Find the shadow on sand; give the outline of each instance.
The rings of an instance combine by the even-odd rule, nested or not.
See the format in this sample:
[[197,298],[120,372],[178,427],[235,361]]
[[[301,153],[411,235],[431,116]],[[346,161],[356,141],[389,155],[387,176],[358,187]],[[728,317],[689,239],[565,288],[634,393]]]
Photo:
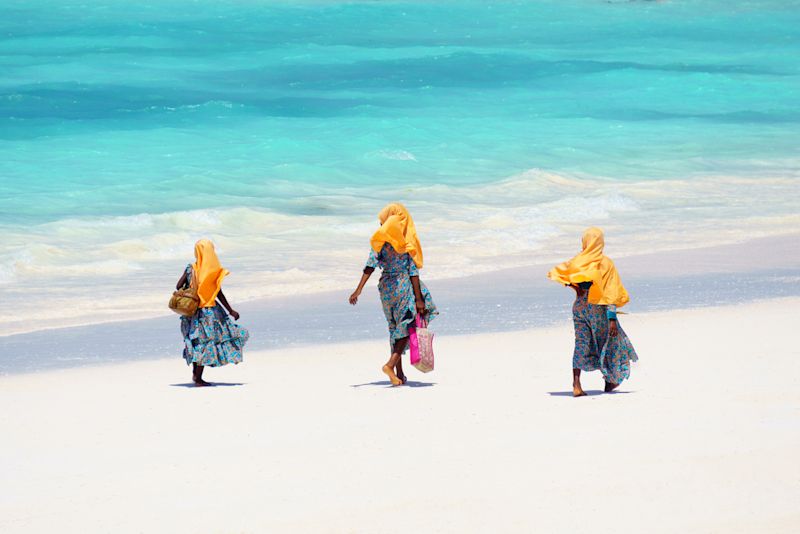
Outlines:
[[[217,382],[210,382],[208,386],[202,386],[205,387],[219,387],[238,386],[242,386],[246,384],[242,383]],[[184,383],[170,384],[171,387],[178,387],[193,388],[198,387],[192,382],[188,383]]]
[[[355,388],[366,386],[372,386],[393,387],[390,381],[387,380],[383,381],[378,381],[360,384],[351,385],[350,387]],[[415,381],[410,380],[402,386],[395,386],[398,387],[410,387],[412,388],[429,387],[436,385],[436,383],[432,383]]]
[[[602,390],[585,390],[587,396],[608,395],[615,395],[635,393],[631,391],[619,391],[617,390],[607,393]],[[567,391],[555,391],[547,392],[549,396],[562,397],[573,397],[573,394],[571,390]]]

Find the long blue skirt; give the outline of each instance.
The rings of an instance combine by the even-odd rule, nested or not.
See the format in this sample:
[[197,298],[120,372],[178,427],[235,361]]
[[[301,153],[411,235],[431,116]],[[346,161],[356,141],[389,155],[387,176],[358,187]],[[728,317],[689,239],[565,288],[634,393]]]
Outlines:
[[183,356],[188,365],[194,363],[204,366],[217,367],[232,363],[237,364],[243,361],[243,349],[249,337],[249,332],[244,328],[236,324],[219,303],[213,307],[201,308],[191,317],[181,317],[181,330],[184,340]]

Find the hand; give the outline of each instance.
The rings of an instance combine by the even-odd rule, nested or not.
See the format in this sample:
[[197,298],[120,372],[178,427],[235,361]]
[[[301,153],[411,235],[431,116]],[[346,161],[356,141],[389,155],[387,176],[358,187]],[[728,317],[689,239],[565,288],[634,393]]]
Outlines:
[[426,309],[424,301],[421,299],[416,299],[416,308],[417,314],[421,316],[425,316],[426,314]]
[[230,314],[234,319],[234,320],[238,321],[240,317],[240,315],[237,311],[233,310],[230,310]]
[[360,291],[354,291],[349,298],[349,302],[350,304],[355,306],[357,304],[359,296],[360,296]]
[[616,320],[609,320],[609,336],[614,337],[618,334],[618,325]]

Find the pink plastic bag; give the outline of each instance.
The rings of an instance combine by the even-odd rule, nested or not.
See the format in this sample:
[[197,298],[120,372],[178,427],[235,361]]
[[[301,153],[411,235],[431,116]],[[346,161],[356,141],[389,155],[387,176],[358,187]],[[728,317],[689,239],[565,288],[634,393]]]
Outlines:
[[427,322],[422,316],[417,315],[415,322],[416,326],[409,326],[409,337],[410,359],[412,365],[421,372],[427,373],[434,369],[434,362],[433,343],[434,333],[427,329]]

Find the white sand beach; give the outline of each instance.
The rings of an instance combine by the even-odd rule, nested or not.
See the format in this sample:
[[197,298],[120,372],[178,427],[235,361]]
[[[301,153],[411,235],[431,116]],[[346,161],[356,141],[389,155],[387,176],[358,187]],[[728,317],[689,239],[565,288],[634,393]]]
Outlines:
[[[153,2],[0,1],[0,476],[0,534],[584,534],[800,534],[800,120],[800,0],[724,1],[564,0],[441,2],[425,1],[293,0]],[[572,397],[573,291],[563,286],[586,281],[602,305],[625,305],[620,320],[639,356],[628,381],[607,395],[600,372],[582,374],[583,398]],[[394,388],[380,370],[420,299],[434,316],[436,371],[424,375],[405,364],[410,384]],[[167,305],[181,279],[197,290],[199,310],[184,322]],[[238,361],[245,328],[244,364],[203,371],[214,387],[196,387],[181,352],[198,362]],[[589,308],[587,325],[604,326],[604,310]]]
[[187,388],[190,372],[180,358],[0,377],[0,424],[4,430],[0,446],[0,529],[3,533],[64,532],[180,532],[207,533],[322,532],[570,532],[612,529],[616,532],[796,532],[800,521],[800,351],[794,339],[800,299],[786,298],[730,307],[628,315],[621,319],[641,358],[617,394],[603,394],[600,373],[583,375],[589,398],[570,397],[571,325],[509,333],[437,338],[437,370],[425,376],[410,369],[411,387],[389,388],[378,370],[386,357],[385,342],[365,342],[248,353],[242,366],[208,370],[206,378],[221,384],[212,388]]

